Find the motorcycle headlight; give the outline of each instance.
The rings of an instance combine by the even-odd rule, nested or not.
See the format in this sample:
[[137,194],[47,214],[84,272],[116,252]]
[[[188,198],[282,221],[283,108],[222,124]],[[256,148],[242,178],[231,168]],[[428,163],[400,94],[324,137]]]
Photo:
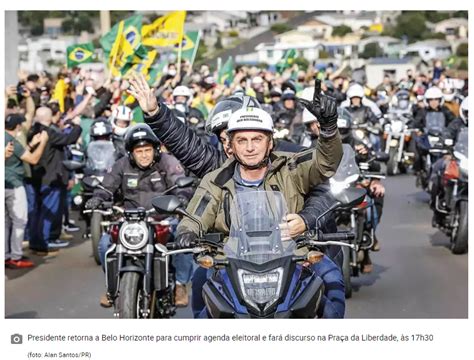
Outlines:
[[80,195],[76,195],[75,197],[74,195],[73,202],[76,206],[80,206],[82,204],[83,200],[82,196]]
[[365,134],[363,130],[358,129],[355,131],[355,135],[358,139],[363,140],[365,138]]
[[398,133],[402,131],[402,129],[403,125],[401,121],[393,121],[391,125],[392,131],[396,133]]
[[439,141],[439,137],[435,136],[428,136],[428,139],[431,146],[433,146]]
[[141,248],[146,245],[148,238],[148,229],[145,223],[141,222],[137,223],[124,223],[121,228],[119,234],[120,240],[123,245],[127,248],[131,250],[136,250]]
[[240,268],[237,272],[240,286],[245,302],[260,311],[262,305],[265,305],[264,310],[268,309],[272,305],[278,300],[282,285],[283,275],[283,268],[279,267],[268,272],[260,273],[251,272]]

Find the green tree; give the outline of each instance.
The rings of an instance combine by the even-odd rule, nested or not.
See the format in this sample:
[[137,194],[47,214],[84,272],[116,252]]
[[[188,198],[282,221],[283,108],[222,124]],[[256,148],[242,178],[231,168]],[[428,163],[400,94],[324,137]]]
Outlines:
[[460,63],[458,69],[461,70],[468,70],[468,63],[467,61],[463,59]]
[[352,28],[346,25],[339,25],[341,26],[336,26],[334,27],[332,32],[332,36],[336,36],[343,37],[347,34],[352,33]]
[[323,49],[319,51],[319,58],[322,59],[328,59],[330,56],[328,52],[325,50]]
[[306,71],[309,65],[309,61],[306,58],[302,57],[298,57],[294,59],[294,63],[298,65],[299,69]]
[[468,12],[466,11],[456,11],[453,15],[453,17],[458,18],[466,18],[467,20],[468,16]]
[[462,57],[467,57],[468,55],[468,43],[463,43],[459,45],[456,51],[456,55]]
[[197,65],[199,64],[205,60],[205,57],[208,51],[208,49],[205,43],[205,41],[200,41],[199,46],[196,53],[195,64]]
[[270,30],[278,34],[279,34],[292,30],[293,28],[292,26],[286,23],[276,23],[271,26]]
[[363,51],[360,55],[361,58],[366,59],[377,57],[380,57],[384,55],[383,52],[382,48],[380,47],[378,43],[374,42],[373,43],[369,43],[365,46]]
[[397,23],[393,30],[393,35],[399,38],[407,37],[409,43],[413,42],[418,41],[423,39],[423,34],[428,30],[426,26],[426,19],[423,13],[414,11],[410,11],[408,12],[404,12],[399,16],[397,18]]

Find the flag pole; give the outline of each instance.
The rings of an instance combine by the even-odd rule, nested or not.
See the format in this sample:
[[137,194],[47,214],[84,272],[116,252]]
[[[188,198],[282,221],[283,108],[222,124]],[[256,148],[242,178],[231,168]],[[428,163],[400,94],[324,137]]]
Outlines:
[[178,58],[178,69],[177,74],[179,79],[181,76],[181,65],[182,51],[182,47],[184,36],[184,22],[183,20],[181,31],[180,41],[179,45]]

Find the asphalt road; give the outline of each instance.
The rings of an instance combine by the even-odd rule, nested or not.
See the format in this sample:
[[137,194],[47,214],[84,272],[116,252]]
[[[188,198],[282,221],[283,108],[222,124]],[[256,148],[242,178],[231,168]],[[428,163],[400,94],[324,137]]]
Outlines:
[[[431,212],[428,206],[428,195],[415,188],[415,179],[411,174],[385,179],[387,192],[382,223],[377,231],[382,251],[373,254],[374,272],[352,280],[354,290],[353,297],[346,302],[346,318],[468,318],[468,255],[452,255],[448,248],[449,239],[431,226]],[[112,318],[113,310],[99,307],[99,297],[104,291],[103,271],[93,261],[90,241],[84,241],[78,232],[69,248],[61,250],[57,257],[46,258],[30,257],[38,266],[28,270],[5,270],[5,313],[7,318]],[[191,317],[190,307],[178,310],[177,318]]]

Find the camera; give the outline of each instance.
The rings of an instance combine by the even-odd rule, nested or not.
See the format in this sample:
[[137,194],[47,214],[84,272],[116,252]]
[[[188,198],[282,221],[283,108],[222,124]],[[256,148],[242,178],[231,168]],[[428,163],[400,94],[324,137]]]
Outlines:
[[20,334],[12,334],[11,337],[11,344],[22,344],[23,342],[23,336]]

